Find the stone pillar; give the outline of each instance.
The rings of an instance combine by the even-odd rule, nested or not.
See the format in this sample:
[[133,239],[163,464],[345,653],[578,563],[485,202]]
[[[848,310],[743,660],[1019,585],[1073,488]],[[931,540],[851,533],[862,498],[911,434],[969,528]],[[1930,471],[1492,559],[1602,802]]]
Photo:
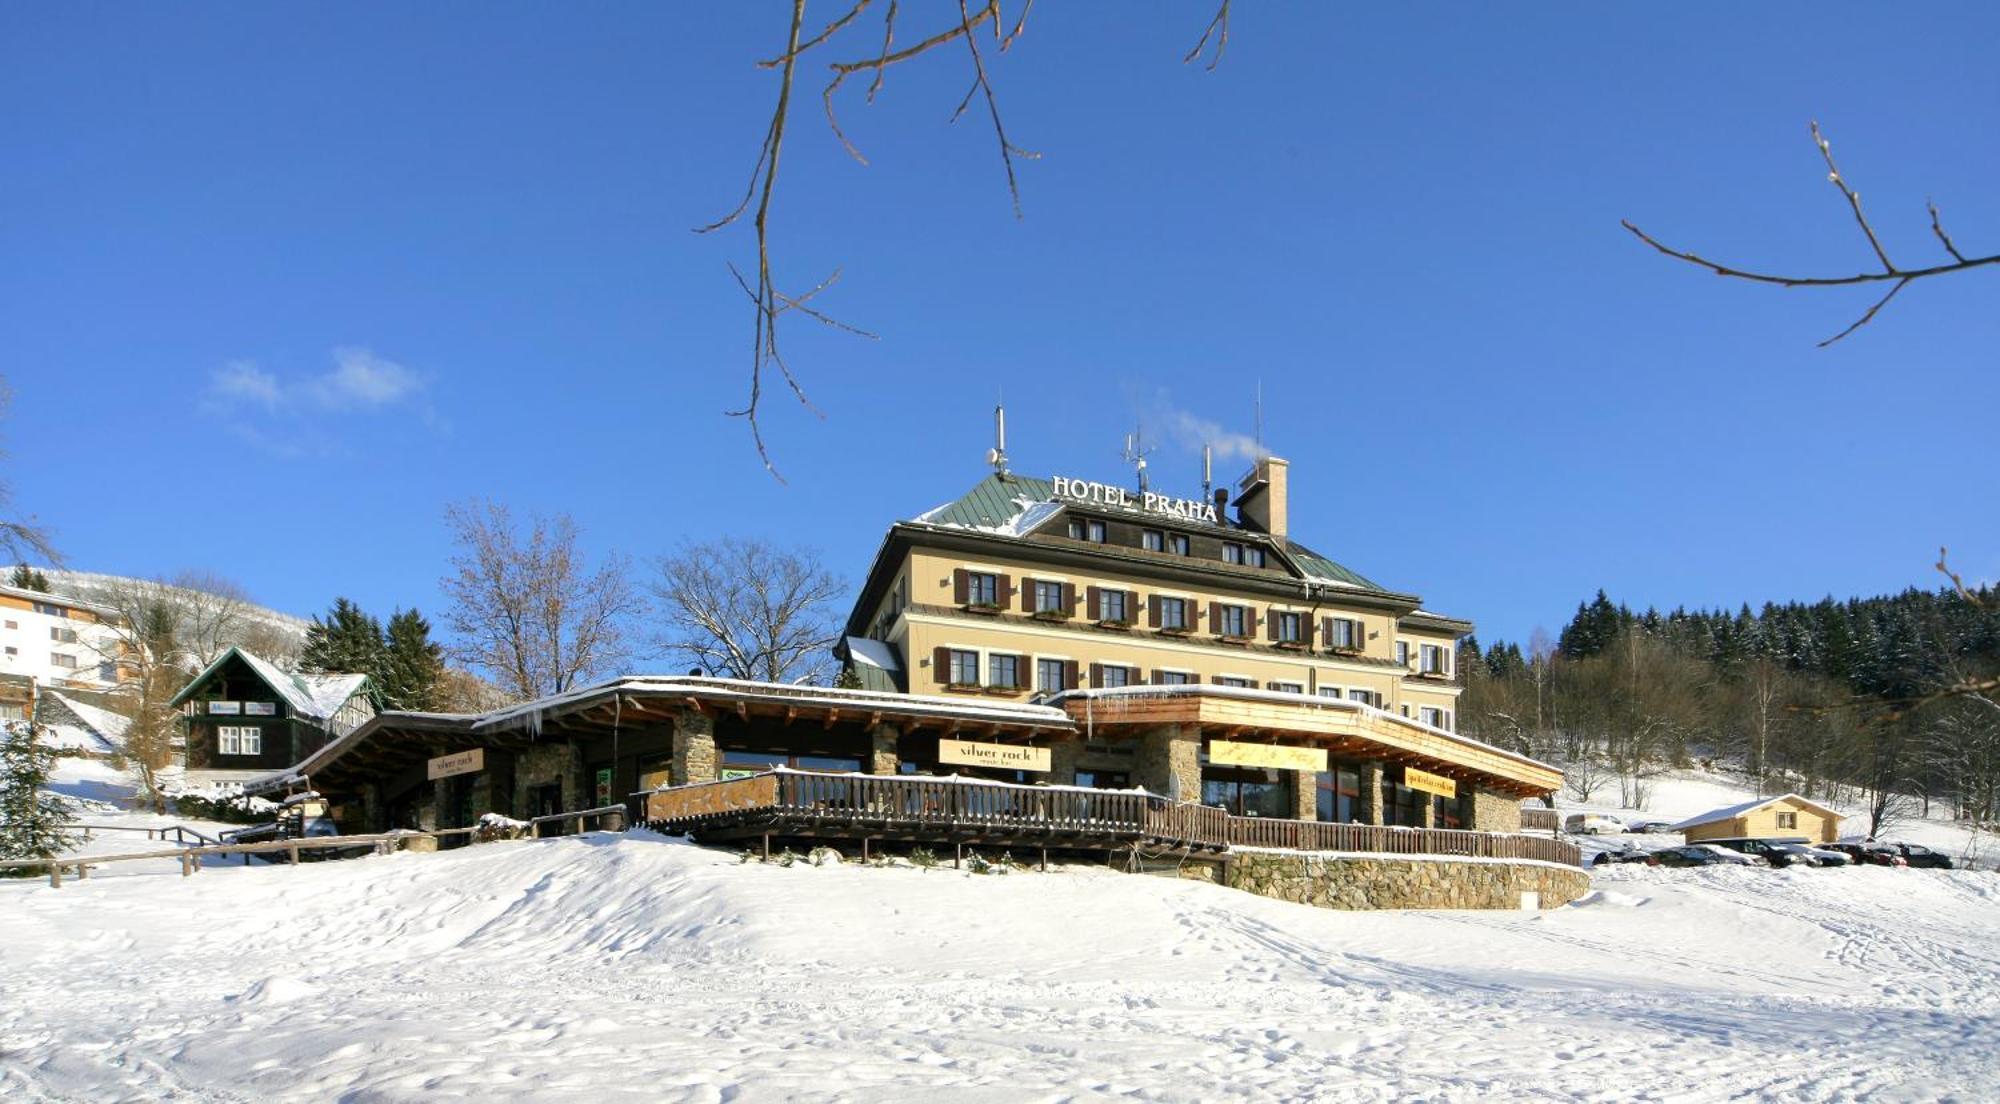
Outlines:
[[1382,792],[1382,763],[1378,761],[1366,761],[1360,764],[1359,779],[1358,813],[1361,823],[1379,825],[1384,822]]
[[1168,724],[1145,730],[1140,734],[1134,767],[1137,783],[1149,791],[1183,801],[1196,802],[1201,801],[1200,731],[1197,727]]
[[1083,741],[1077,738],[1063,738],[1051,745],[1051,770],[1047,780],[1058,785],[1075,785],[1078,767],[1082,757]]
[[898,749],[900,730],[892,724],[877,724],[870,729],[870,749],[868,757],[864,764],[864,772],[873,775],[894,775],[898,773],[900,764]]
[[1521,803],[1516,799],[1481,788],[1473,787],[1471,806],[1472,828],[1480,831],[1493,832],[1516,833],[1521,830]]
[[1436,800],[1435,795],[1422,791],[1419,803],[1419,826],[1428,829],[1436,827]]
[[375,782],[364,783],[361,789],[362,817],[362,833],[373,834],[387,831],[389,827],[380,784]]
[[587,801],[592,795],[591,782],[587,775],[582,746],[573,741],[568,744],[567,759],[562,775],[563,791],[563,811],[577,810],[590,807]]
[[1292,815],[1294,819],[1310,821],[1318,820],[1318,780],[1319,776],[1316,772],[1300,770],[1283,772],[1291,776],[1293,783]]
[[676,716],[673,725],[670,778],[673,785],[713,781],[718,777],[718,755],[714,741],[714,723],[712,718],[695,709],[683,709]]

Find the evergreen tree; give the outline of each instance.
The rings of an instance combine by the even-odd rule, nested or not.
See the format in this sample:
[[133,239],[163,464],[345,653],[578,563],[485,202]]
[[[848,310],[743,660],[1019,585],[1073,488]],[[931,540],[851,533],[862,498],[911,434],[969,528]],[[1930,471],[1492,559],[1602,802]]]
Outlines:
[[397,610],[390,618],[379,665],[372,671],[373,679],[384,708],[411,711],[434,711],[440,708],[440,687],[445,671],[442,647],[431,639],[429,622],[414,608],[407,611]]
[[366,673],[373,676],[381,670],[385,647],[382,628],[378,620],[345,597],[338,597],[326,620],[315,617],[308,629],[300,660],[301,668],[307,672],[330,673]]
[[70,828],[75,812],[69,800],[45,789],[57,759],[53,749],[38,740],[35,726],[26,722],[6,723],[4,736],[0,738],[0,860],[47,859],[71,849],[76,842]]
[[19,564],[14,567],[8,584],[16,588],[48,593],[52,589],[45,573],[37,569],[33,569],[24,564]]

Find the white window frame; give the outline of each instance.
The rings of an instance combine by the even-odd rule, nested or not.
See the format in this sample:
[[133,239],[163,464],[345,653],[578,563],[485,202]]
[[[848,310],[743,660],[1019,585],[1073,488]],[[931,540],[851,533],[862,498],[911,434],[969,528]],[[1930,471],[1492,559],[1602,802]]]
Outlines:
[[219,755],[252,756],[261,754],[261,728],[254,726],[223,725],[217,727],[217,749]]
[[1071,657],[1041,654],[1037,653],[1032,656],[1033,668],[1033,690],[1037,692],[1058,692],[1068,689],[1076,689],[1066,685],[1058,687],[1046,685],[1042,675],[1042,664],[1053,663],[1058,665],[1059,670],[1066,672],[1067,664],[1072,661]]
[[[984,685],[997,689],[1023,689],[1021,665],[1023,657],[1018,653],[994,650],[987,653],[984,658],[986,680]],[[996,666],[1000,661],[1009,661],[1014,666],[1013,677],[1005,683],[998,680]]]
[[[1280,643],[1305,643],[1309,628],[1305,620],[1305,614],[1298,611],[1282,610],[1271,610],[1268,614],[1272,624],[1276,641]],[[1292,627],[1292,634],[1287,636],[1283,630],[1288,620]]]
[[[1032,599],[1034,607],[1033,612],[1067,612],[1067,607],[1063,600],[1066,583],[1060,580],[1037,577],[1033,580],[1034,588]],[[1053,602],[1045,605],[1043,601],[1045,594],[1044,588],[1053,588]]]
[[[956,646],[945,645],[948,669],[945,673],[944,684],[955,686],[983,686],[984,682],[980,678],[984,671],[984,656],[981,649]],[[958,679],[960,654],[973,656],[971,667],[974,678],[969,682]]]
[[1166,606],[1159,607],[1160,617],[1160,628],[1164,630],[1191,631],[1193,627],[1190,611],[1192,600],[1182,595],[1164,594],[1156,594],[1151,601],[1158,602],[1180,602],[1180,616],[1178,624],[1169,624],[1166,615]]
[[[1333,650],[1348,651],[1360,651],[1364,648],[1365,634],[1364,623],[1357,618],[1345,617],[1335,617],[1331,619],[1334,629],[1334,639],[1329,645]],[[1346,640],[1342,640],[1342,626],[1345,626]]]
[[[1094,619],[1102,621],[1127,622],[1134,621],[1134,600],[1133,593],[1120,587],[1100,587],[1098,593],[1098,608],[1093,611]],[[1110,605],[1114,600],[1124,607],[1118,616],[1111,616]]]

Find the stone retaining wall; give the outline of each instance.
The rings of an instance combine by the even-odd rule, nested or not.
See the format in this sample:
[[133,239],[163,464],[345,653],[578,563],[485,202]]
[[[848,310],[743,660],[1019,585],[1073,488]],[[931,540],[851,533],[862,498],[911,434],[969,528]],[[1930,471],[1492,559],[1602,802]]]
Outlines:
[[1232,850],[1223,873],[1223,884],[1254,894],[1325,908],[1353,910],[1404,908],[1437,909],[1522,909],[1525,894],[1534,893],[1539,908],[1552,908],[1571,902],[1588,892],[1591,880],[1585,870],[1545,862],[1284,853]]

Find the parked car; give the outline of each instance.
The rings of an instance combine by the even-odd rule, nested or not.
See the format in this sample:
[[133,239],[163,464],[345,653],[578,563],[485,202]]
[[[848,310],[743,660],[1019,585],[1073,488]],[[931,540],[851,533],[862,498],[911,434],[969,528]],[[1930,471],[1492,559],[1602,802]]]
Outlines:
[[1732,850],[1707,844],[1691,844],[1678,847],[1665,848],[1652,853],[1661,866],[1676,867],[1695,867],[1732,865],[1739,866],[1753,866],[1755,861],[1748,856]]
[[1656,866],[1660,865],[1659,860],[1654,855],[1627,842],[1620,849],[1600,851],[1592,861],[1592,865],[1605,865],[1623,863],[1642,864]]
[[1630,823],[1627,830],[1632,833],[1639,834],[1651,834],[1672,832],[1672,822],[1657,820],[1643,820]]
[[1895,849],[1905,860],[1908,866],[1915,868],[1953,869],[1954,865],[1949,855],[1921,845],[1906,843],[1891,843],[1886,845]]
[[1623,833],[1628,830],[1624,822],[1616,816],[1600,813],[1573,813],[1564,820],[1564,831],[1570,834],[1581,835],[1614,834]]
[[1909,866],[1908,861],[1900,853],[1890,846],[1878,843],[1858,841],[1840,841],[1821,845],[1825,849],[1848,855],[1856,865]]
[[1703,841],[1756,859],[1760,859],[1775,867],[1787,867],[1795,865],[1814,866],[1822,865],[1818,859],[1809,854],[1809,849],[1795,849],[1793,845],[1803,841],[1765,839],[1759,838],[1730,838]]
[[1848,855],[1840,851],[1819,847],[1803,841],[1785,840],[1776,842],[1778,846],[1811,862],[1812,865],[1828,867],[1847,867],[1855,861]]

